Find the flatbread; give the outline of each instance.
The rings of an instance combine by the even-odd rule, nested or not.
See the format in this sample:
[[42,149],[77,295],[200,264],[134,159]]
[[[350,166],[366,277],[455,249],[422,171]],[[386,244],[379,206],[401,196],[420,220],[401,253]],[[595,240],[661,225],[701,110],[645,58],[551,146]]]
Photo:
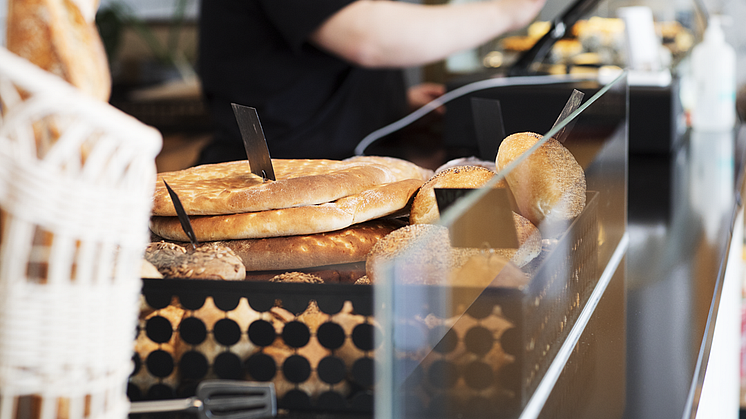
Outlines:
[[231,249],[240,257],[247,271],[288,270],[365,261],[368,253],[376,242],[390,232],[405,225],[401,221],[389,219],[379,219],[351,226],[342,230],[308,235],[253,239],[218,241],[217,244]]
[[[345,197],[329,203],[273,210],[226,215],[206,216],[196,216],[191,218],[191,223],[198,241],[210,241],[244,239],[313,234],[344,229],[352,225],[379,218],[395,213],[405,207],[422,184],[422,180],[409,179],[383,185],[365,190],[355,195]],[[176,217],[151,217],[150,228],[155,234],[166,239],[180,241],[189,241]]]
[[323,160],[272,159],[276,181],[266,181],[250,172],[249,162],[243,161],[203,165],[179,171],[161,173],[155,189],[152,214],[158,216],[176,216],[175,208],[163,183],[164,179],[178,195],[188,215],[220,215],[264,211],[328,203],[380,185],[408,179],[426,180],[415,164],[398,159],[389,160],[378,158],[359,158],[347,161]]

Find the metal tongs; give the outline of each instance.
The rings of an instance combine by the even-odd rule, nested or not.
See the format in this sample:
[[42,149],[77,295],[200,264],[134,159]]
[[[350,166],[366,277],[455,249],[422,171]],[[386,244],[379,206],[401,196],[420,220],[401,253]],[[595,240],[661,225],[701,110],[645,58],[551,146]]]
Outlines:
[[129,414],[184,411],[197,413],[198,417],[202,419],[257,419],[275,417],[277,412],[275,388],[273,383],[259,383],[228,380],[209,380],[198,384],[195,397],[181,399],[131,402]]

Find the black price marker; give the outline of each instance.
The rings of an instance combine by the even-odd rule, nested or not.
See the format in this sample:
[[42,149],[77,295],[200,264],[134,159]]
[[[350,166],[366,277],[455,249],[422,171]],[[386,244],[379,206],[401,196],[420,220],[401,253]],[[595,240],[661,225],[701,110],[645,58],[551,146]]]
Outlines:
[[[448,228],[452,247],[489,248],[518,248],[519,246],[507,190],[503,188],[491,188],[483,196],[455,220]],[[473,191],[473,189],[463,188],[435,188],[434,190],[439,211],[441,215],[451,205],[464,196]]]
[[[571,114],[580,107],[584,94],[584,93],[574,88],[571,95],[561,113],[555,122],[552,128],[555,127],[563,121]],[[577,118],[575,118],[562,128],[554,137],[558,141],[563,144],[567,137],[574,126]]]
[[194,232],[192,227],[188,216],[177,194],[173,190],[167,183],[164,178],[163,182],[167,189],[172,201],[177,214],[178,218],[183,230],[189,239],[192,245],[193,250],[196,250],[198,243]]
[[262,129],[257,112],[255,108],[232,103],[234,114],[238,124],[250,165],[251,172],[261,177],[266,181],[267,179],[276,180],[265,136]]
[[481,159],[488,161],[495,161],[499,144],[506,136],[506,133],[502,116],[500,101],[495,99],[477,98],[471,98],[471,104],[476,135]]

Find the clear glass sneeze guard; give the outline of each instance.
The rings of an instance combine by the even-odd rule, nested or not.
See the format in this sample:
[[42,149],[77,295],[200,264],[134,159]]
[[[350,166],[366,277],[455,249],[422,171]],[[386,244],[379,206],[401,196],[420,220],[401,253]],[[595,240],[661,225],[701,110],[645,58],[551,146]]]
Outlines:
[[[374,287],[376,321],[381,327],[376,356],[376,394],[375,417],[380,418],[518,418],[530,400],[625,235],[627,222],[628,91],[626,73],[612,82],[588,94],[580,108],[543,135],[536,145],[499,172],[484,188],[473,190],[442,212],[439,224],[423,228],[397,255],[382,266],[383,278],[377,278]],[[474,228],[488,228],[493,220],[488,203],[507,176],[566,125],[570,130],[563,144],[583,169],[587,193],[582,213],[566,221],[542,221],[537,227],[541,235],[541,252],[521,268],[508,259],[513,253],[485,246],[462,247],[453,242],[455,237],[473,235]],[[508,203],[514,213],[519,212],[513,192],[508,194]]]

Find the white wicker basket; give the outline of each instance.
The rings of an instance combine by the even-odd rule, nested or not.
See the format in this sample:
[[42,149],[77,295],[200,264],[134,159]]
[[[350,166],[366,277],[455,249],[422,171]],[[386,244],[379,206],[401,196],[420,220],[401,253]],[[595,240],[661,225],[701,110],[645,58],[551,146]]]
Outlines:
[[70,85],[0,47],[0,419],[31,418],[123,418],[127,416],[126,382],[130,372],[140,289],[139,268],[148,237],[147,226],[156,174],[154,159],[162,144],[160,133],[100,101],[85,97]]

